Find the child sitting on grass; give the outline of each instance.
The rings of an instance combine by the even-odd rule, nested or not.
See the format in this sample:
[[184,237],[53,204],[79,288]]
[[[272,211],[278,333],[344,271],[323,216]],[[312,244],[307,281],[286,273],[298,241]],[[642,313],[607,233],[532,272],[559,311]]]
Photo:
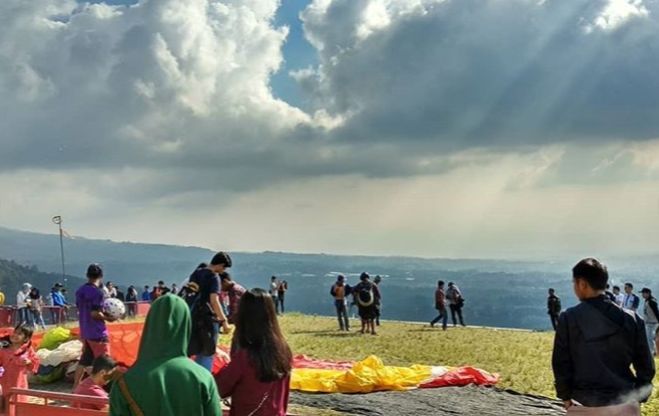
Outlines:
[[[13,334],[2,340],[0,351],[0,365],[5,370],[0,379],[0,385],[2,389],[2,395],[0,401],[0,413],[5,412],[5,407],[7,402],[12,388],[20,388],[25,389],[29,388],[28,383],[28,377],[29,373],[36,373],[39,366],[39,361],[33,349],[31,340],[33,333],[32,327],[21,324],[14,329]],[[23,396],[19,396],[17,400],[24,403],[27,399]]]
[[[91,375],[80,383],[75,390],[73,394],[103,398],[108,398],[109,396],[104,387],[112,380],[117,368],[116,362],[106,355],[102,355],[93,360]],[[102,410],[106,411],[109,410],[109,405],[78,404],[74,407],[85,409]]]

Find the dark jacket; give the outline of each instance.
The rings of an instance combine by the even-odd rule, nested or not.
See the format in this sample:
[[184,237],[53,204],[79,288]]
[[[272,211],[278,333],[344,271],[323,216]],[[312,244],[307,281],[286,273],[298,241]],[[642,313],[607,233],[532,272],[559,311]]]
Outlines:
[[[655,374],[654,360],[649,351],[643,320],[633,312],[623,310],[603,295],[596,298],[585,300],[561,314],[556,334],[552,361],[557,395],[562,400],[573,399],[586,406],[597,407],[619,404],[630,400],[646,401],[652,390],[652,380]],[[633,365],[636,375],[629,368]]]
[[553,315],[559,315],[561,311],[562,308],[560,298],[559,298],[555,295],[551,295],[549,296],[548,297],[547,304],[548,314]]

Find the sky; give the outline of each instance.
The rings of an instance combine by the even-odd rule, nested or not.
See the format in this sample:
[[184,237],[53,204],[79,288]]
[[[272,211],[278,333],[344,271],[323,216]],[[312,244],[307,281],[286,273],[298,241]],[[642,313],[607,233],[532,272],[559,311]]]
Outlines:
[[650,254],[659,253],[659,29],[659,0],[122,0],[86,2],[71,0],[2,0],[0,12],[0,226],[42,232],[56,232],[50,217],[61,214],[68,233],[90,237],[203,246],[213,249],[515,259]]

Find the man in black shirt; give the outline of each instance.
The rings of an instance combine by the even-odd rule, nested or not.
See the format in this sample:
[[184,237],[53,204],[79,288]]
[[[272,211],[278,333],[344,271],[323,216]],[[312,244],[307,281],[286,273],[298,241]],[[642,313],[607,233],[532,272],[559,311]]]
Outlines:
[[625,311],[611,301],[604,293],[608,277],[606,266],[591,257],[579,262],[573,269],[573,290],[581,302],[560,315],[555,341],[552,361],[557,395],[564,403],[569,415],[640,415],[639,402],[646,402],[652,391],[652,380],[655,374],[654,362],[648,347],[643,320],[632,311]]
[[553,329],[556,330],[560,313],[562,308],[560,298],[555,295],[555,291],[552,287],[548,291],[547,307]]
[[219,252],[213,258],[207,268],[197,268],[190,277],[187,287],[195,293],[191,298],[193,300],[191,305],[192,331],[188,354],[196,356],[195,361],[210,371],[215,353],[219,334],[220,324],[225,333],[229,332],[228,320],[221,306],[219,295],[221,290],[219,274],[232,266],[231,258],[227,253]]

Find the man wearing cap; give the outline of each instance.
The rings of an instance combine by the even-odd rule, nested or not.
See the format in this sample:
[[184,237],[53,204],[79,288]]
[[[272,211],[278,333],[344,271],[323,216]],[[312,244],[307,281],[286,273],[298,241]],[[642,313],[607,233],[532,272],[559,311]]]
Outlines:
[[29,294],[31,290],[32,286],[30,283],[23,283],[21,290],[17,294],[16,300],[18,317],[19,324],[24,323],[31,325],[33,325],[32,319],[32,315],[29,308],[30,302]]
[[87,367],[91,366],[95,358],[105,355],[110,355],[109,335],[105,321],[113,321],[114,319],[104,315],[102,308],[105,297],[102,288],[103,272],[99,264],[90,264],[86,273],[88,281],[77,290],[76,295],[76,304],[79,314],[79,318],[80,338],[83,344],[83,349],[78,368],[75,375],[74,384],[74,390],[82,378]]
[[659,310],[657,300],[652,295],[650,288],[643,288],[641,291],[642,296],[645,300],[644,305],[644,317],[646,333],[649,347],[651,353],[654,357],[656,354],[656,349],[655,338],[657,329],[659,325]]
[[53,324],[58,325],[62,323],[65,315],[65,311],[68,307],[68,304],[65,299],[61,291],[64,286],[60,283],[55,283],[52,289],[51,294],[51,298],[53,309],[51,309],[52,314]]

